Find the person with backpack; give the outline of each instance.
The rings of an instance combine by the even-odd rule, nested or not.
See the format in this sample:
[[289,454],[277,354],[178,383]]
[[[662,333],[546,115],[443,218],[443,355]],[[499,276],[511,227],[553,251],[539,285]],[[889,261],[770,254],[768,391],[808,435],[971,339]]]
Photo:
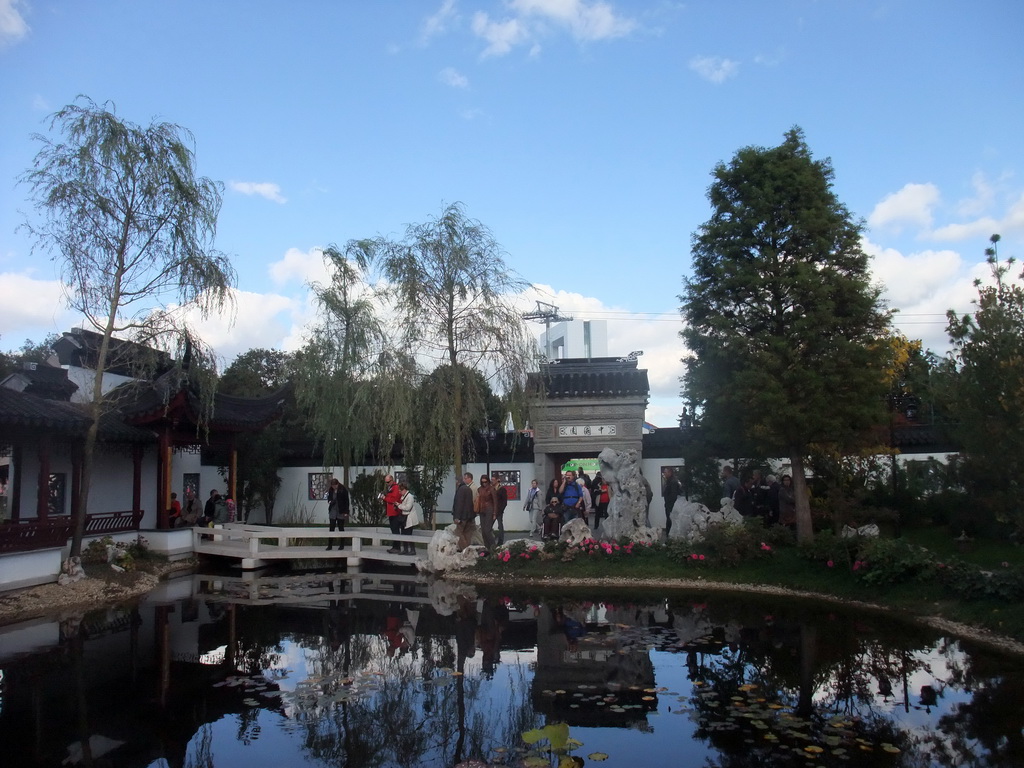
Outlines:
[[563,507],[563,514],[564,520],[566,523],[579,515],[582,504],[582,495],[574,472],[568,470],[564,475],[560,488],[560,501]]

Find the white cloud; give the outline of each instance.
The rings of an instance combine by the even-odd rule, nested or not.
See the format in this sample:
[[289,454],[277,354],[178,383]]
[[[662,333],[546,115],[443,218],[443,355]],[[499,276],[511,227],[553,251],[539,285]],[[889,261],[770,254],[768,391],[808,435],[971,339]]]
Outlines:
[[260,294],[235,290],[233,294],[234,305],[233,310],[203,318],[197,309],[187,313],[186,320],[193,329],[214,351],[218,358],[226,362],[233,360],[237,355],[254,348],[282,348],[285,340],[292,332],[298,309],[296,300],[277,294]]
[[894,317],[894,325],[909,338],[922,340],[925,348],[941,354],[950,348],[946,329],[946,312],[951,309],[962,315],[973,311],[973,300],[977,298],[976,278],[986,284],[991,281],[991,274],[980,249],[975,260],[966,259],[954,250],[926,250],[905,254],[896,249],[883,247],[864,239],[861,246],[872,257],[871,270],[876,282],[883,285],[883,297],[891,308],[899,310]]
[[286,203],[288,199],[281,195],[281,191],[279,185],[269,182],[245,182],[231,181],[228,186],[233,190],[248,196],[256,195],[280,204]]
[[488,43],[481,56],[500,56],[509,53],[513,47],[527,41],[528,33],[521,21],[517,19],[509,19],[502,22],[492,21],[486,13],[477,11],[474,15],[472,22],[472,30],[477,36],[482,38]]
[[610,3],[599,1],[589,3],[584,0],[511,0],[506,4],[513,15],[500,21],[494,20],[485,12],[477,12],[472,19],[472,31],[488,43],[482,56],[498,56],[507,54],[516,46],[530,44],[530,56],[536,56],[540,50],[539,38],[552,30],[565,29],[576,41],[589,42],[605,40],[626,36],[637,28],[635,20],[617,14]]
[[269,273],[276,286],[281,286],[291,283],[297,283],[303,285],[313,282],[326,283],[329,279],[329,273],[324,261],[322,249],[317,246],[305,252],[295,248],[289,248],[282,259],[271,264],[269,268]]
[[467,77],[451,67],[445,67],[438,75],[440,81],[444,84],[454,88],[460,88],[465,89],[469,87],[469,81]]
[[[47,333],[69,328],[77,321],[75,315],[65,308],[63,286],[58,280],[40,280],[27,273],[0,273],[0,306],[4,307],[0,315],[0,334],[5,338],[4,347],[10,347],[9,342],[16,342],[18,346],[27,336],[21,335],[35,333],[42,328],[38,341]],[[12,334],[17,334],[21,338],[11,339]]]
[[588,4],[582,0],[512,0],[510,7],[523,16],[529,16],[553,22],[567,27],[575,39],[582,41],[596,41],[615,38],[627,35],[636,28],[636,22],[629,18],[618,16],[609,3],[599,1]]
[[30,29],[19,8],[25,7],[23,0],[0,0],[0,47],[14,43],[26,36]]
[[443,0],[439,9],[425,20],[421,34],[421,39],[424,44],[428,42],[434,37],[442,34],[447,31],[449,23],[457,18],[455,6],[455,0]]
[[899,232],[903,225],[915,225],[923,229],[931,228],[933,218],[933,210],[940,200],[939,190],[934,184],[928,183],[924,184],[908,183],[900,190],[887,196],[877,204],[868,218],[868,224],[873,228],[889,227]]
[[893,248],[884,248],[865,239],[861,244],[865,252],[872,256],[871,271],[876,281],[885,285],[885,296],[891,305],[897,307],[914,306],[934,295],[957,278],[964,266],[964,261],[958,252],[951,250],[926,250],[906,255]]
[[995,187],[988,180],[984,173],[979,171],[973,175],[971,183],[975,193],[974,197],[961,200],[957,205],[957,213],[962,216],[977,216],[989,209],[995,199]]
[[720,84],[738,74],[739,63],[730,59],[719,57],[699,57],[692,58],[689,64],[689,68],[705,79],[716,84]]

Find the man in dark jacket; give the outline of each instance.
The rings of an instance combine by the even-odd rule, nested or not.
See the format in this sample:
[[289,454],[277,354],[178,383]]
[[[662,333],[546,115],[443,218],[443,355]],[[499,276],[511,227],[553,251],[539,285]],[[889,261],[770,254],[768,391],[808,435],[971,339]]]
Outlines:
[[472,540],[473,531],[475,527],[474,520],[475,515],[472,485],[473,479],[472,473],[466,472],[457,487],[455,493],[452,510],[458,536],[458,547],[460,551],[466,548]]
[[679,481],[675,476],[672,467],[664,467],[663,472],[664,483],[663,492],[666,521],[665,529],[666,539],[668,538],[672,523],[671,518],[671,512],[681,492],[681,486]]

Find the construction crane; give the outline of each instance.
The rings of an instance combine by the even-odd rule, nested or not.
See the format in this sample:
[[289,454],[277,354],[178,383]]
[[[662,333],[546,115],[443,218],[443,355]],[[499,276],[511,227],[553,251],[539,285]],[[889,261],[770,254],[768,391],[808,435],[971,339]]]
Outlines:
[[545,326],[545,357],[549,362],[551,358],[550,337],[550,327],[553,322],[565,322],[573,320],[572,316],[562,316],[555,305],[539,301],[536,301],[536,309],[532,312],[526,313],[522,316],[526,320],[533,320],[543,322]]

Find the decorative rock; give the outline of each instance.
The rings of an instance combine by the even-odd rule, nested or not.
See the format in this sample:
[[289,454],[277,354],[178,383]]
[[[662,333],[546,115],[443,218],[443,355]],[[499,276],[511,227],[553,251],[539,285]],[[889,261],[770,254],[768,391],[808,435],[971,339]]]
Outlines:
[[692,541],[695,535],[702,535],[706,528],[711,511],[705,505],[680,497],[674,505],[670,515],[672,523],[669,536],[670,539]]
[[559,540],[570,545],[577,545],[587,539],[592,538],[592,534],[591,530],[584,519],[580,518],[575,518],[564,525],[561,530]]
[[841,538],[847,538],[856,536],[869,537],[877,537],[881,534],[878,525],[873,524],[867,524],[856,529],[848,525],[844,525],[841,531]]
[[439,616],[449,616],[455,613],[459,606],[460,600],[476,600],[477,594],[475,588],[471,585],[455,582],[446,581],[442,579],[435,579],[428,582],[427,589],[429,598],[434,609]]
[[458,550],[458,537],[455,524],[451,524],[445,528],[436,531],[428,544],[426,558],[417,560],[416,565],[420,572],[435,573],[466,568],[476,562],[483,550],[479,529],[475,530],[472,544],[462,551]]
[[82,566],[80,557],[70,557],[63,562],[62,568],[57,580],[59,585],[63,586],[74,583],[86,578],[85,570]]

